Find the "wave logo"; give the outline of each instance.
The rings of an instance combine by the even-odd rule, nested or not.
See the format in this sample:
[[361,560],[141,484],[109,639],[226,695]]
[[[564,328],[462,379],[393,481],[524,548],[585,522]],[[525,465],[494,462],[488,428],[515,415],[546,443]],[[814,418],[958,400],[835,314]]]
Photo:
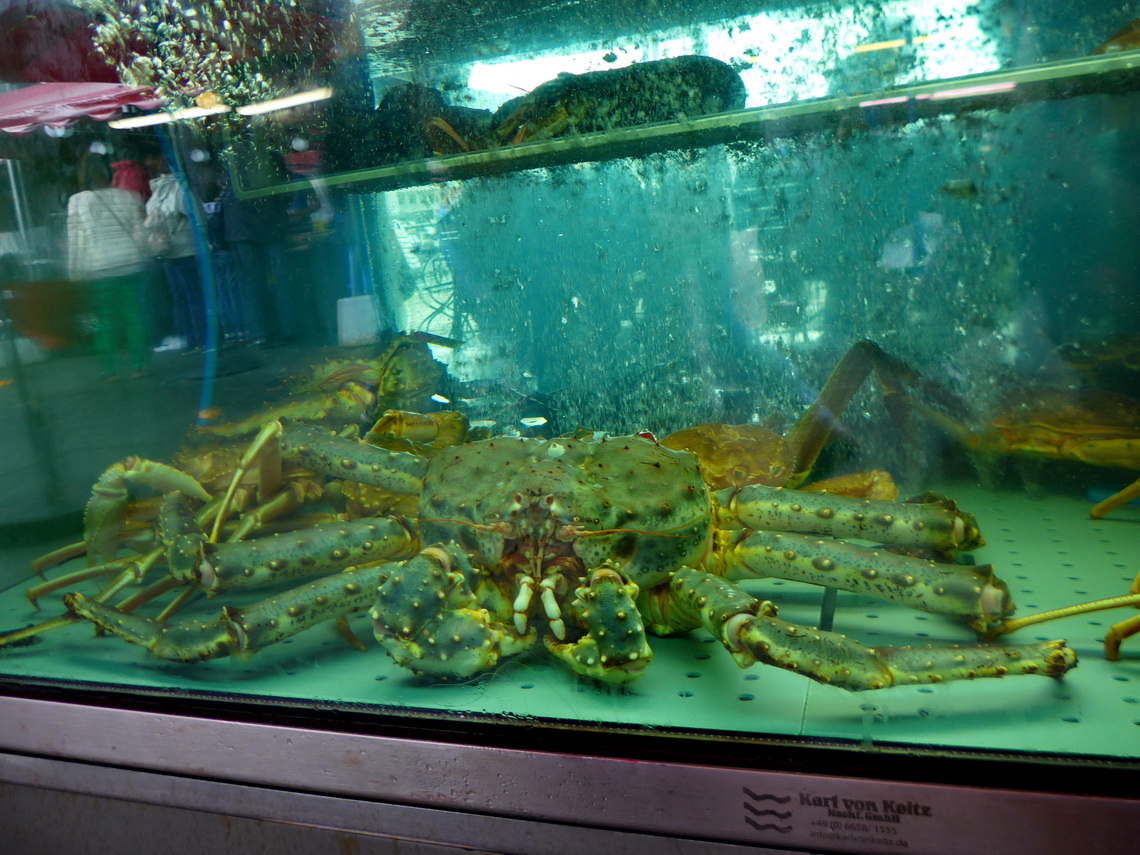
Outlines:
[[755,793],[747,787],[742,787],[743,793],[746,797],[743,806],[746,812],[744,821],[758,831],[775,831],[782,834],[793,831],[793,826],[779,824],[768,818],[783,821],[788,820],[792,815],[792,810],[782,811],[772,807],[762,807],[766,802],[775,805],[787,805],[791,800],[791,796],[780,796],[770,793]]

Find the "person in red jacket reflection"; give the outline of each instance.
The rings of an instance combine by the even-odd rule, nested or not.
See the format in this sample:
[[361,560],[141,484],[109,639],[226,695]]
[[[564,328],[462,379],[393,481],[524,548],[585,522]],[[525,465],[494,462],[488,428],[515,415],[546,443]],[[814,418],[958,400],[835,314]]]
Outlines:
[[132,153],[128,153],[123,159],[110,163],[113,174],[110,186],[136,193],[144,205],[151,197],[150,174],[143,161],[145,157],[140,157]]

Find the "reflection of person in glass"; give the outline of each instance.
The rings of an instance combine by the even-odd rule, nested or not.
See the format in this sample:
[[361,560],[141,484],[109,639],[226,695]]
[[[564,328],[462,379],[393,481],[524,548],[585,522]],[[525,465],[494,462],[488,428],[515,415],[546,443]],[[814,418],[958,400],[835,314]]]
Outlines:
[[145,204],[151,196],[150,177],[147,166],[143,162],[145,156],[132,152],[111,164],[113,174],[111,184],[114,187],[131,191],[139,195]]
[[[151,196],[145,207],[146,217],[145,223],[149,249],[159,258],[170,291],[176,335],[181,349],[197,349],[205,346],[206,326],[203,291],[188,212],[186,194],[159,154],[147,158],[147,167],[154,176],[150,182]],[[197,207],[197,200],[190,200]]]
[[[254,340],[266,341],[273,344],[282,344],[294,338],[298,327],[303,321],[294,310],[293,296],[290,292],[285,262],[285,240],[288,228],[287,208],[289,201],[284,194],[255,199],[240,199],[228,174],[224,174],[224,187],[221,199],[223,233],[226,248],[232,253],[238,275],[235,281],[248,332]],[[279,156],[273,160],[277,180],[283,182],[288,178],[283,159]]]
[[131,370],[137,375],[141,374],[146,362],[146,333],[143,314],[144,264],[145,255],[140,244],[143,219],[143,203],[136,193],[111,186],[111,172],[104,157],[90,153],[81,161],[79,173],[80,191],[69,198],[67,223],[69,274],[72,279],[87,282],[91,307],[96,321],[95,340],[104,377],[114,377],[118,367],[117,353],[125,344]]

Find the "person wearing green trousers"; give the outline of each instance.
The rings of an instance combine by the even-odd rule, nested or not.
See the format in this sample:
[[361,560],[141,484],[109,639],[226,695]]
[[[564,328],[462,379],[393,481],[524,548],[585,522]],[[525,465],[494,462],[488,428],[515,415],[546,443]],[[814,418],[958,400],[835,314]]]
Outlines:
[[116,376],[119,353],[125,343],[130,369],[133,375],[140,375],[145,371],[147,360],[147,339],[143,300],[145,278],[141,271],[137,273],[90,280],[92,310],[98,322],[94,335],[95,346],[100,356],[101,374],[107,378]]
[[86,282],[96,323],[95,342],[99,354],[103,376],[109,378],[117,375],[120,352],[125,348],[130,370],[137,376],[144,371],[147,359],[147,342],[143,298],[146,281],[144,267],[147,256],[143,246],[143,203],[137,193],[111,186],[111,174],[104,158],[89,152],[80,164],[80,191],[69,198],[68,209],[68,250],[70,275],[73,279]]

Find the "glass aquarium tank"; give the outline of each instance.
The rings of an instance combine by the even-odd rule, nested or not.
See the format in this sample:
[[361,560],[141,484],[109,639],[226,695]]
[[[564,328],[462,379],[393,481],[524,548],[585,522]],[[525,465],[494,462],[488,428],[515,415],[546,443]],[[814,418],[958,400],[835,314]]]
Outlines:
[[431,734],[473,727],[499,741],[542,732],[576,752],[623,736],[750,758],[779,750],[857,752],[865,765],[896,755],[943,763],[963,757],[1033,770],[1135,770],[1140,739],[1140,335],[1139,173],[1140,8],[1126,2],[613,0],[219,0],[213,4],[77,0],[40,21],[47,33],[69,28],[94,71],[79,85],[42,55],[13,63],[0,98],[1,401],[0,677],[8,691],[118,704],[159,703],[389,723]]

